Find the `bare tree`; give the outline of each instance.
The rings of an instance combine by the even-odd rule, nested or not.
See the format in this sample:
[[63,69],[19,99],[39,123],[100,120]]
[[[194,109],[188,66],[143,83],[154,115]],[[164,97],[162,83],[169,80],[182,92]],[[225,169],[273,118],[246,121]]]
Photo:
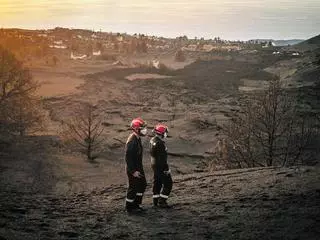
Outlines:
[[13,54],[0,46],[0,115],[1,129],[7,133],[13,133],[17,132],[21,135],[23,135],[32,128],[36,129],[38,126],[42,125],[42,115],[40,111],[40,99],[34,94],[39,85],[33,80],[29,70],[23,67],[22,63],[17,60]]
[[261,164],[256,161],[261,155],[259,151],[257,151],[257,143],[254,138],[253,132],[252,131],[254,127],[254,123],[252,120],[252,116],[251,112],[253,105],[250,101],[247,101],[244,111],[241,115],[234,117],[228,125],[224,127],[224,133],[227,137],[227,141],[224,139],[220,140],[224,143],[221,154],[223,162],[227,164],[227,167],[235,166],[240,168],[243,167],[254,167]]
[[70,48],[72,52],[74,52],[78,51],[80,47],[78,42],[76,40],[72,40],[74,41],[71,41],[70,47],[68,48]]
[[281,156],[283,154],[283,150],[287,151],[288,146],[284,142],[289,137],[287,134],[293,131],[297,116],[295,106],[297,105],[292,97],[289,97],[287,93],[282,89],[279,80],[277,79],[270,82],[268,90],[265,93],[258,97],[255,105],[249,112],[254,125],[252,132],[255,138],[259,143],[261,147],[263,157],[267,166],[272,166],[274,160]]
[[103,46],[102,42],[98,41],[100,42],[96,42],[95,47],[97,50],[102,52],[104,47]]
[[4,104],[4,102],[17,96],[21,96],[34,94],[38,86],[38,84],[33,80],[29,70],[23,67],[21,62],[18,61],[13,54],[8,51],[9,50],[3,49],[0,45],[0,100],[0,104]]
[[304,163],[306,164],[311,163],[318,158],[319,150],[319,145],[320,127],[315,114],[304,114],[298,118],[294,126],[295,128],[289,130],[287,136],[287,153],[283,156],[282,166],[299,164]]
[[81,152],[86,153],[87,159],[91,161],[95,159],[104,140],[102,137],[102,135],[104,128],[102,124],[103,120],[103,115],[100,109],[96,106],[89,104],[82,104],[73,112],[72,117],[63,123],[65,129],[64,136],[68,138],[74,144],[81,149]]
[[297,108],[298,105],[294,98],[289,96],[287,92],[281,88],[280,79],[275,79],[271,81],[267,90],[250,98],[245,102],[241,113],[233,117],[228,125],[224,127],[224,133],[227,139],[228,162],[237,167],[248,167],[265,166],[293,164],[297,163],[298,159],[302,159],[306,152],[315,131],[313,120],[308,120],[309,118],[300,114]]
[[57,65],[59,61],[58,57],[54,55],[52,58],[52,60],[53,66],[57,66]]
[[180,62],[184,62],[186,59],[185,55],[181,49],[179,49],[175,54],[175,61]]
[[13,98],[11,102],[7,102],[6,108],[2,112],[5,116],[6,121],[11,128],[9,132],[18,134],[23,137],[28,131],[29,134],[37,132],[42,130],[45,128],[44,123],[44,114],[42,111],[42,105],[40,100],[36,98],[31,98],[29,95],[28,97],[24,96]]
[[87,44],[86,49],[86,55],[88,56],[92,56],[93,50],[93,45],[91,42]]

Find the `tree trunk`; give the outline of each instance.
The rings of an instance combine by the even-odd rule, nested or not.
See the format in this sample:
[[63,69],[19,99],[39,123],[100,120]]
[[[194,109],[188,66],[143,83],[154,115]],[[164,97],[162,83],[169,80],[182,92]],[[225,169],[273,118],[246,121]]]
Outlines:
[[92,152],[91,141],[89,140],[87,151],[87,159],[91,161],[92,159]]

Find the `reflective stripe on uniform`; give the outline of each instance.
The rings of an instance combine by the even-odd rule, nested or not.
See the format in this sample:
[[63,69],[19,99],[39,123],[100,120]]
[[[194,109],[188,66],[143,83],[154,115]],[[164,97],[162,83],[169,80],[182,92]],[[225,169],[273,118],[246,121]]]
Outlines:
[[143,193],[136,193],[136,196],[143,196]]
[[134,202],[134,199],[130,199],[126,198],[126,201],[131,203]]
[[153,198],[159,198],[161,196],[159,195],[153,195]]
[[166,198],[167,200],[168,196],[166,195],[160,194],[161,199],[162,198]]

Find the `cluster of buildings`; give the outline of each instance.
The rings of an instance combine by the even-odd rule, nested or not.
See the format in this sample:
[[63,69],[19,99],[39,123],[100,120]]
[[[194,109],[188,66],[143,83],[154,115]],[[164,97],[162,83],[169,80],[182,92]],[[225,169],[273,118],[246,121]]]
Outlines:
[[[248,50],[250,46],[260,46],[260,48],[270,48],[275,47],[269,42],[263,43],[255,41],[249,41],[245,42],[237,41],[228,41],[217,38],[206,40],[202,38],[189,39],[185,36],[172,39],[153,36],[148,36],[141,34],[133,34],[133,35],[108,32],[96,32],[89,30],[61,28],[46,30],[32,30],[10,29],[0,29],[0,36],[15,36],[16,38],[36,44],[41,43],[41,45],[54,49],[69,51],[70,59],[85,59],[94,56],[100,56],[104,53],[123,54],[148,53],[169,52],[174,52],[180,49],[187,52],[224,52]],[[275,55],[282,54],[277,50],[272,53]],[[299,56],[299,53],[295,52],[291,56]]]

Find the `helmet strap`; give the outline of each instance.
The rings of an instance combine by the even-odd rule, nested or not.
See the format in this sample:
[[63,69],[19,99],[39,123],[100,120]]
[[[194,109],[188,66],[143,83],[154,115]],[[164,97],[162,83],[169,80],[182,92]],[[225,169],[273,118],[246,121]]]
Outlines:
[[161,134],[156,133],[156,136],[159,138],[163,140],[164,138],[165,137]]

